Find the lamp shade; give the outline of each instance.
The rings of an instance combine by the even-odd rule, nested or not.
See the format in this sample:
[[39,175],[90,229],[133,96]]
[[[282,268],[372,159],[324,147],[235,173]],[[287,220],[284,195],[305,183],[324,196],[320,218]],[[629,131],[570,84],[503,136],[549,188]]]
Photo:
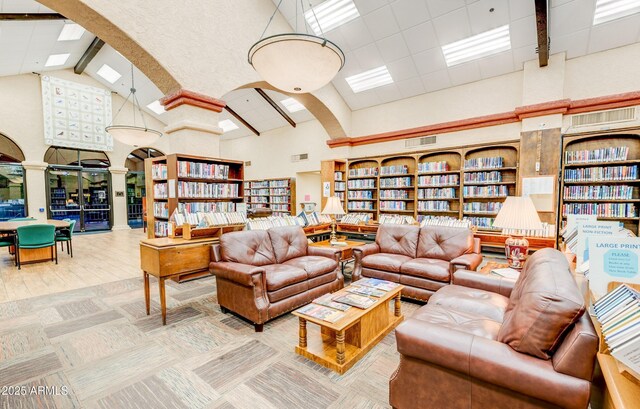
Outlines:
[[339,198],[337,196],[329,197],[325,206],[321,213],[331,215],[344,215],[345,213]]
[[523,197],[508,196],[505,201],[493,223],[493,227],[508,229],[525,230],[542,230],[543,228],[539,217],[531,198],[527,196]]
[[112,137],[121,142],[128,145],[132,145],[137,147],[150,145],[157,141],[162,134],[161,132],[146,128],[126,125],[114,125],[104,128]]

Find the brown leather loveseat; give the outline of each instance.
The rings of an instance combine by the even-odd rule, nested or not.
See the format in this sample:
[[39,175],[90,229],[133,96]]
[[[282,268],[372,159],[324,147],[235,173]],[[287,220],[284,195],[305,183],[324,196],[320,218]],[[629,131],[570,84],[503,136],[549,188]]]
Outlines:
[[480,240],[474,238],[471,229],[434,226],[418,226],[384,224],[379,226],[374,243],[365,244],[354,249],[354,262],[353,281],[365,277],[377,278],[403,284],[402,296],[425,301],[437,290],[451,283],[452,273],[459,268],[475,270],[482,261],[480,250]]
[[390,403],[395,408],[463,408],[467,409],[502,408],[556,408],[585,409],[589,403],[591,381],[599,339],[585,309],[584,301],[563,254],[553,249],[543,249],[530,256],[517,282],[496,276],[460,270],[454,274],[453,284],[437,291],[426,305],[417,310],[412,317],[396,328],[397,347],[401,357],[399,366],[390,381]]
[[299,307],[324,294],[338,290],[344,286],[344,280],[339,268],[339,250],[329,248],[309,247],[306,236],[300,226],[288,226],[271,228],[267,231],[244,231],[227,233],[221,236],[220,243],[213,245],[210,272],[216,276],[218,302],[224,312],[230,310],[253,322],[257,332],[262,331],[263,323],[275,317]]

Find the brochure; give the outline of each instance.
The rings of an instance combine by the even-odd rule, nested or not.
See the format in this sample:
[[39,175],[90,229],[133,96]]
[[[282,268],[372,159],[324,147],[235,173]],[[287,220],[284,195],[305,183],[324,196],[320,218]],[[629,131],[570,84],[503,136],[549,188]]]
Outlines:
[[384,296],[386,292],[373,288],[374,287],[361,286],[353,284],[346,288],[348,292],[367,296],[380,297]]
[[343,303],[334,302],[332,299],[332,294],[326,294],[314,300],[313,299],[313,303],[321,305],[342,311],[346,311],[351,308],[349,305],[341,304]]
[[320,305],[313,304],[309,304],[305,306],[298,309],[297,312],[301,313],[308,316],[319,319],[329,322],[333,323],[337,321],[345,315],[340,311]]
[[345,304],[350,305],[362,309],[366,309],[372,306],[375,302],[375,300],[365,296],[354,294],[346,294],[333,298],[334,301]]
[[395,289],[399,284],[388,281],[374,278],[366,278],[356,281],[355,285],[372,287],[384,291],[389,291]]

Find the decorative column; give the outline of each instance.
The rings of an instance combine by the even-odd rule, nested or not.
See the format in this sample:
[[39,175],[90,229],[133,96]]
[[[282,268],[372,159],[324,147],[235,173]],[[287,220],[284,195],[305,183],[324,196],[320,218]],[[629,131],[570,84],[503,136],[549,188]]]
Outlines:
[[128,172],[128,168],[124,167],[117,167],[111,166],[109,170],[111,174],[111,187],[112,195],[111,200],[113,212],[113,225],[112,230],[125,230],[130,229],[127,218],[126,183],[126,175]]
[[39,220],[47,220],[47,190],[49,189],[47,181],[46,182],[45,172],[49,164],[45,162],[29,161],[23,161],[22,165],[25,170],[25,177],[27,204],[27,214],[29,217],[33,217]]
[[177,92],[167,95],[159,101],[167,112],[168,124],[164,131],[169,138],[170,152],[175,153],[190,154],[203,156],[220,157],[220,146],[219,137],[224,131],[218,126],[219,114],[226,105],[223,101],[187,90],[182,89]]

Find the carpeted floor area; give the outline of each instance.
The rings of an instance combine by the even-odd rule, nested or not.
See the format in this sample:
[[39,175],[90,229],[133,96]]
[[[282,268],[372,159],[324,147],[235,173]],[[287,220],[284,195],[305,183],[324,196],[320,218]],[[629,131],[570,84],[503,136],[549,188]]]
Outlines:
[[[142,278],[133,278],[105,284],[3,303],[0,310],[0,386],[19,387],[20,396],[0,395],[0,408],[24,408],[225,408],[332,408],[369,409],[388,407],[388,381],[399,360],[393,332],[384,339],[346,374],[341,376],[295,354],[294,348],[298,340],[298,320],[289,314],[267,323],[263,333],[253,333],[253,326],[230,314],[221,313],[215,297],[215,279],[208,278],[181,284],[167,281],[168,326],[162,327],[156,286],[152,286],[152,316],[145,315]],[[403,314],[409,317],[420,305],[403,301]],[[316,326],[309,324],[310,337],[319,336]]]

